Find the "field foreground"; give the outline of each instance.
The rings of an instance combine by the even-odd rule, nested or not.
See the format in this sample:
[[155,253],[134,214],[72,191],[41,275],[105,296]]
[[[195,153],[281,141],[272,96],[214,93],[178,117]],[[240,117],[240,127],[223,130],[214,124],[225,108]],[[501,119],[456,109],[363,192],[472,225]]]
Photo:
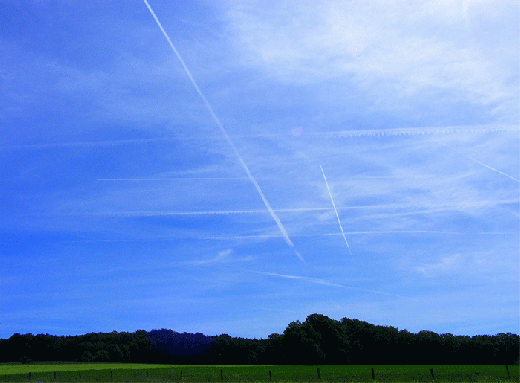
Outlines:
[[437,366],[427,365],[384,365],[300,366],[284,365],[262,366],[257,365],[247,366],[216,366],[133,364],[100,363],[84,364],[37,363],[24,365],[16,364],[0,364],[0,381],[15,382],[211,382],[317,382],[321,381],[326,382],[519,382],[519,366],[491,365],[441,365]]

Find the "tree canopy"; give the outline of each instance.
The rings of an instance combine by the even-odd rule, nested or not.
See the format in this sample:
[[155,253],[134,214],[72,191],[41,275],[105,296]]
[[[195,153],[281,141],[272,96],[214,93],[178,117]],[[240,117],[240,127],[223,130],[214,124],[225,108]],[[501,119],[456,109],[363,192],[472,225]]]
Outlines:
[[133,333],[91,333],[79,336],[55,336],[47,334],[14,334],[8,339],[0,340],[0,362],[63,361],[90,362],[130,362],[186,364],[233,364],[237,365],[258,364],[416,364],[518,364],[520,345],[518,334],[502,333],[494,335],[460,336],[449,334],[439,334],[425,330],[415,334],[389,326],[377,326],[360,320],[344,318],[338,321],[320,314],[313,314],[308,316],[304,322],[296,321],[290,322],[282,334],[274,333],[269,335],[267,339],[246,339],[222,334],[218,336],[207,336],[200,333],[180,333],[165,329],[149,331],[139,330]]

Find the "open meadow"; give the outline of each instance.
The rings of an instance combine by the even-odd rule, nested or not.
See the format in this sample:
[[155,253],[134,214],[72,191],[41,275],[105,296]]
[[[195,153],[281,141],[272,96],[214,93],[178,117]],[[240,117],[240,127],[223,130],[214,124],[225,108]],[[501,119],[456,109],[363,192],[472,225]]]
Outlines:
[[172,381],[177,382],[270,382],[396,382],[519,382],[519,367],[499,365],[441,365],[437,366],[427,365],[356,365],[311,366],[291,365],[244,365],[240,366],[194,365],[117,364],[113,363],[85,363],[65,364],[48,362],[22,365],[18,364],[0,364],[0,381],[17,382],[164,382]]

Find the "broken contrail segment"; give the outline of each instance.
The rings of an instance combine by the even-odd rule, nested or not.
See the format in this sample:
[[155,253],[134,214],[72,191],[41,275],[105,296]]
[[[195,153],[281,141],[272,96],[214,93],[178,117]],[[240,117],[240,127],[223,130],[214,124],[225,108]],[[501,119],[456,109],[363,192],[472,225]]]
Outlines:
[[330,198],[336,215],[342,235],[345,241],[347,247],[349,251],[350,255],[352,255],[350,248],[343,229],[340,220],[336,206],[334,201],[323,169],[321,165],[320,164],[320,169],[321,169]]
[[[230,138],[222,124],[204,95],[200,89],[184,61],[172,42],[147,0],[143,0],[144,2],[173,51],[181,63],[186,73],[195,89],[203,101],[210,114],[238,158],[241,165],[263,201],[265,206],[276,223],[286,242],[290,247],[294,248],[294,245],[290,239],[283,225],[268,202],[260,187],[251,173],[247,165]],[[295,250],[296,254],[300,260],[304,261],[300,254]]]

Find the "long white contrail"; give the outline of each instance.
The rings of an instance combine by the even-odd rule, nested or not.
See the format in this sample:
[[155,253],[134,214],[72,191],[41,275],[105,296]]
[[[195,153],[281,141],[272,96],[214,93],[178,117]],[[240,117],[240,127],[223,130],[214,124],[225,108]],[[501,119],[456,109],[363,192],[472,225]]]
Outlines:
[[518,129],[518,125],[510,124],[493,124],[491,125],[468,125],[437,127],[426,127],[382,129],[372,129],[350,130],[326,132],[306,133],[309,135],[323,135],[331,138],[344,137],[367,137],[390,136],[412,136],[419,135],[469,133],[509,132],[516,132]]
[[[406,215],[423,214],[433,212],[462,208],[494,206],[504,204],[518,204],[518,200],[493,200],[452,204],[422,205],[400,205],[396,204],[386,205],[372,205],[350,206],[344,207],[336,206],[336,210],[367,209],[382,210],[387,209],[394,210],[411,209],[415,209],[414,211],[389,214],[386,215]],[[257,210],[222,210],[200,211],[115,211],[109,212],[105,211],[96,213],[89,213],[95,215],[128,216],[188,216],[213,215],[266,214],[266,209]],[[282,208],[274,210],[275,212],[290,213],[320,212],[334,210],[334,207],[311,207],[307,208]],[[134,179],[137,181],[146,181],[146,179]],[[112,180],[110,179],[97,179],[100,180]],[[346,235],[353,232],[345,232]],[[192,178],[182,178],[186,180]],[[72,214],[77,215],[77,211]],[[118,181],[121,179],[114,179]]]
[[[366,205],[341,207],[335,206],[336,210],[365,209],[383,210],[388,209],[393,210],[416,209],[410,212],[393,213],[385,215],[391,216],[400,215],[398,216],[421,214],[462,208],[494,206],[504,204],[518,204],[518,200],[501,200],[491,201],[483,201],[453,204],[421,205]],[[187,216],[210,215],[229,215],[252,214],[266,214],[266,209],[257,210],[222,210],[200,211],[115,211],[109,212],[105,211],[97,213],[89,213],[96,215],[129,216]],[[273,210],[276,212],[291,213],[320,212],[334,210],[334,207],[312,207],[308,208],[284,208]],[[345,231],[345,235],[351,233]],[[146,179],[135,179],[141,181]],[[74,215],[78,214],[75,211]]]
[[[509,133],[518,133],[518,125],[495,125],[456,126],[454,127],[425,127],[411,128],[377,129],[351,130],[337,131],[307,132],[306,135],[313,137],[336,138],[359,137],[402,136],[408,136],[432,134],[476,133],[502,132]],[[55,148],[78,147],[82,146],[87,147],[98,147],[159,142],[163,141],[165,142],[177,140],[199,140],[200,136],[178,136],[174,137],[168,137],[104,141],[82,142],[53,143],[41,144],[28,144],[5,146],[0,146],[0,150],[39,149]],[[234,138],[277,137],[286,137],[287,133],[263,133],[261,134],[247,134],[233,135]],[[399,176],[355,176],[352,178],[403,178]],[[221,137],[204,136],[204,139],[216,139]],[[429,177],[425,175],[413,177],[415,178]],[[471,159],[480,163],[479,161],[472,158]],[[505,176],[512,177],[504,173]],[[497,171],[494,167],[492,170]]]
[[[451,235],[469,235],[473,236],[488,235],[518,235],[518,232],[511,231],[509,232],[474,232],[452,231],[419,230],[409,231],[404,230],[400,231],[394,230],[389,230],[385,231],[368,231],[348,232],[345,234],[354,235],[374,235],[397,234],[407,235],[422,234]],[[233,236],[198,236],[197,239],[212,240],[229,240],[252,239],[265,239],[278,238],[278,236],[270,235],[237,235]],[[299,234],[293,236],[300,237],[319,237],[338,236],[342,233],[319,233],[317,234]]]
[[[367,231],[365,232],[349,232],[346,234],[357,235],[361,235],[396,234],[412,234],[427,234],[450,235],[470,235],[474,237],[485,235],[513,235],[518,236],[518,232],[511,231],[509,232],[477,232],[433,231]],[[175,238],[186,238],[204,240],[223,240],[227,241],[231,240],[252,239],[261,239],[266,240],[274,238],[280,238],[279,236],[267,235],[254,235],[232,236],[208,236],[195,235],[191,236],[179,236]],[[171,240],[171,237],[166,238],[140,238],[124,239],[120,238],[116,239],[88,239],[63,241],[64,243],[105,242],[156,242],[160,241]],[[338,236],[341,233],[327,233],[323,234],[297,235],[295,236],[302,237]]]
[[245,180],[250,180],[246,177],[241,178],[237,177],[164,177],[160,178],[100,178],[96,181],[172,181],[181,180],[185,181],[196,180],[238,180],[236,181]]
[[129,144],[133,144],[150,143],[164,141],[172,141],[174,138],[150,138],[148,139],[129,139],[121,140],[101,141],[79,142],[54,143],[40,144],[15,145],[11,146],[0,146],[0,150],[9,149],[9,150],[26,149],[39,149],[58,148],[81,147],[104,147],[124,145]]
[[519,180],[515,178],[510,175],[503,172],[490,166],[485,164],[478,160],[470,156],[466,156],[470,159],[485,167],[489,169],[505,176],[519,183],[520,183],[520,180]]
[[352,255],[352,253],[346,237],[343,229],[341,224],[337,209],[334,201],[323,169],[321,165],[320,164],[320,169],[321,169],[330,198],[336,215],[342,235],[345,241],[347,247],[349,251],[350,255]]
[[[181,63],[186,73],[195,89],[203,101],[210,114],[233,150],[243,168],[247,174],[248,177],[253,184],[269,212],[276,223],[286,242],[290,247],[294,248],[294,245],[290,239],[282,223],[268,202],[265,196],[257,182],[249,170],[247,165],[238,151],[213,109],[200,89],[184,61],[172,42],[170,38],[158,19],[156,15],[147,0],[143,0],[144,2],[173,51]],[[300,254],[296,252],[297,255],[302,261],[303,259]]]
[[[261,210],[225,210],[203,211],[125,211],[103,212],[102,215],[125,216],[188,216],[211,215],[229,215],[252,214],[265,214],[267,210],[263,209]],[[298,212],[321,211],[329,211],[333,208],[313,208],[311,209],[277,209],[276,212]]]
[[415,299],[410,297],[394,294],[384,292],[380,291],[366,289],[349,286],[328,282],[322,279],[290,275],[280,274],[276,273],[266,272],[251,271],[251,272],[263,275],[272,276],[288,279],[299,280],[305,281],[311,283],[324,285],[334,287],[349,289],[367,292],[376,294],[380,294],[398,297],[402,298]]
[[518,183],[520,183],[520,180],[506,173],[492,167],[470,156],[465,154],[458,150],[442,142],[438,141],[437,142],[446,147],[447,147],[452,150],[481,165],[495,172],[505,176],[513,180]]

